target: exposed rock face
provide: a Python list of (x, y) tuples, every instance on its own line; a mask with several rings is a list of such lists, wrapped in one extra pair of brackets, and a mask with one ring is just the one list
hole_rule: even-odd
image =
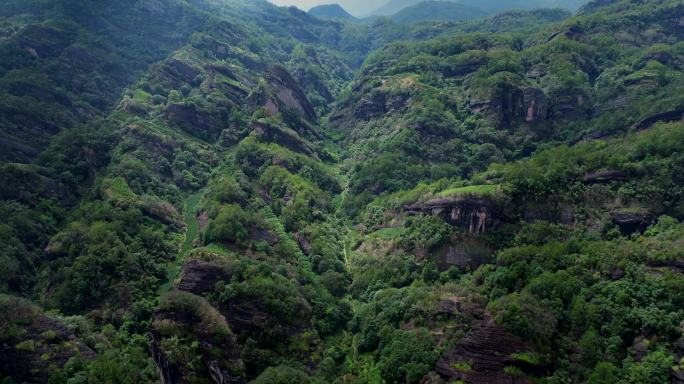
[(28, 204), (32, 204), (39, 198), (53, 198), (64, 204), (70, 203), (73, 197), (68, 188), (53, 178), (46, 176), (40, 173), (46, 173), (41, 168), (28, 165), (10, 164), (0, 165), (0, 179), (2, 179), (2, 183), (0, 183), (0, 199), (5, 200), (16, 200)]
[(485, 319), (482, 323), (476, 326), (461, 339), (454, 348), (444, 353), (437, 363), (436, 372), (448, 382), (459, 380), (469, 384), (527, 384), (532, 382), (524, 378), (509, 375), (504, 372), (504, 367), (511, 366), (521, 369), (524, 373), (538, 373), (540, 368), (514, 358), (512, 354), (532, 351), (532, 346), (528, 343), (487, 319)]
[(580, 94), (574, 94), (570, 93), (555, 97), (551, 107), (551, 111), (554, 115), (562, 117), (579, 117), (588, 110), (587, 100), (586, 100), (584, 95)]
[(668, 122), (684, 120), (684, 108), (681, 108), (669, 111), (652, 115), (645, 118), (640, 121), (633, 126), (633, 129), (637, 130), (637, 131), (646, 129), (650, 127), (654, 124), (658, 122)]
[(459, 241), (446, 245), (434, 252), (434, 254), (437, 258), (436, 262), (439, 270), (446, 270), (453, 265), (463, 269), (469, 270), (492, 261), (493, 250), (474, 239), (464, 239)]
[(331, 114), (329, 118), (329, 122), (334, 125), (344, 124), (350, 121), (354, 121), (358, 122), (367, 121), (406, 110), (410, 105), (414, 91), (413, 80), (407, 78), (402, 80), (398, 87), (394, 87), (387, 84), (387, 80), (377, 81), (370, 79), (366, 79), (357, 84), (353, 89), (354, 93), (361, 96), (344, 102), (338, 106)]
[[(306, 300), (301, 299), (293, 309), (296, 313), (290, 320), (273, 313), (271, 307), (258, 296), (240, 294), (227, 300), (209, 301), (206, 297), (215, 291), (217, 284), (231, 282), (230, 262), (221, 255), (199, 251), (195, 256), (184, 263), (179, 281), (172, 291), (164, 297), (154, 316), (150, 351), (164, 384), (187, 384), (195, 382), (196, 378), (210, 378), (215, 383), (244, 383), (247, 379), (261, 372), (265, 367), (257, 366), (249, 353), (268, 353), (272, 350), (284, 351), (292, 338), (310, 329), (311, 309)], [(175, 361), (169, 354), (169, 344), (173, 338), (179, 338), (181, 343), (189, 345), (195, 339), (198, 343), (192, 353), (202, 357), (202, 364)], [(306, 357), (307, 351), (297, 351), (302, 354)]]
[(197, 78), (200, 73), (197, 69), (186, 63), (175, 58), (171, 58), (158, 70), (157, 74), (159, 78), (173, 88), (178, 88), (185, 84), (195, 84)]
[(543, 121), (547, 118), (549, 106), (548, 101), (543, 91), (537, 88), (531, 87), (527, 87), (523, 89), (523, 106), (525, 115), (524, 120), (529, 123)]
[(613, 221), (620, 229), (620, 231), (626, 234), (630, 234), (638, 231), (640, 232), (645, 230), (652, 222), (655, 216), (653, 212), (645, 209), (621, 209), (623, 210), (618, 210), (611, 213), (611, 217)]
[(512, 87), (506, 91), (498, 94), (494, 94), (487, 97), (472, 99), (470, 102), (470, 106), (473, 111), (477, 113), (483, 113), (496, 118), (503, 125), (508, 125), (515, 121), (523, 121), (530, 124), (540, 122), (547, 119), (551, 105), (546, 95), (541, 89), (533, 87)]
[(387, 111), (385, 104), (387, 99), (387, 94), (382, 92), (373, 92), (365, 96), (354, 106), (353, 115), (357, 120), (368, 121), (375, 117), (379, 117)]
[(417, 213), (419, 212), (441, 217), (450, 224), (466, 230), (472, 234), (483, 234), (487, 229), (497, 227), (501, 222), (501, 217), (497, 206), (492, 200), (483, 197), (469, 196), (453, 196), (455, 197), (438, 198), (430, 200), (424, 203), (415, 204), (405, 207), (407, 211)]
[(568, 225), (573, 224), (575, 220), (575, 216), (571, 208), (555, 202), (528, 202), (520, 207), (520, 215), (523, 221), (529, 222), (546, 221), (552, 223), (559, 223)]
[(60, 54), (70, 43), (70, 38), (69, 33), (52, 28), (40, 25), (31, 25), (21, 32), (16, 38), (16, 43), (30, 55), (36, 58), (44, 59), (54, 57)]
[[(676, 342), (675, 353), (675, 361), (681, 362), (684, 357), (684, 335)], [(684, 384), (684, 369), (681, 369), (681, 363), (680, 365), (680, 369), (674, 370), (673, 368), (672, 375), (672, 379), (674, 384)]]
[(619, 181), (626, 180), (629, 176), (626, 172), (619, 170), (604, 170), (586, 174), (583, 178), (583, 182), (590, 184), (601, 184), (608, 183), (612, 181)]
[(265, 72), (264, 76), (267, 86), (265, 90), (261, 90), (258, 94), (252, 95), (251, 100), (252, 105), (265, 107), (269, 113), (273, 114), (290, 112), (297, 114), (309, 121), (314, 121), (318, 118), (313, 106), (292, 76), (283, 67), (277, 66), (272, 66)]
[(17, 382), (40, 383), (46, 383), (55, 366), (61, 367), (72, 357), (78, 355), (86, 359), (94, 358), (95, 353), (81, 341), (59, 321), (45, 315), (25, 300), (2, 295), (0, 299), (0, 377), (11, 377)]
[[(254, 85), (249, 80), (244, 77), (237, 75), (229, 69), (223, 66), (214, 65), (208, 67), (208, 74), (207, 79), (203, 82), (202, 87), (206, 86), (207, 90), (216, 90), (227, 96), (231, 101), (237, 104), (244, 102), (244, 100), (248, 95), (248, 89)], [(221, 81), (221, 76), (217, 76), (217, 74), (224, 76), (233, 81), (231, 82)]]
[(186, 104), (177, 104), (173, 103), (168, 105), (164, 112), (164, 119), (172, 125), (180, 128), (192, 135), (208, 141), (216, 141), (220, 135), (223, 129), (228, 128), (227, 124), (228, 116), (224, 113), (220, 116), (215, 116), (192, 103)]
[[(158, 369), (163, 384), (188, 384), (196, 382), (198, 378), (205, 378), (210, 377), (215, 384), (233, 383), (244, 383), (242, 362), (239, 357), (240, 350), (235, 337), (230, 331), (224, 317), (220, 314), (203, 298), (187, 293), (172, 293), (176, 298), (171, 305), (167, 304), (155, 313), (151, 333), (152, 341), (150, 345), (150, 353)], [(192, 359), (200, 355), (202, 364), (192, 363), (176, 356), (171, 358), (169, 353), (174, 353), (164, 344), (175, 337), (180, 338), (180, 343), (190, 346), (192, 356), (184, 356)]]
[(214, 263), (196, 259), (191, 259), (184, 264), (182, 268), (180, 280), (176, 287), (176, 289), (196, 294), (212, 291), (216, 284), (221, 281), (229, 281), (231, 276), (220, 266)]
[(562, 30), (558, 32), (553, 34), (548, 40), (550, 41), (561, 36), (565, 37), (572, 40), (581, 40), (585, 34), (581, 26), (576, 24), (572, 24), (564, 26)]
[(252, 121), (252, 129), (257, 134), (261, 141), (276, 143), (292, 150), (310, 155), (314, 153), (311, 145), (300, 137), (295, 131), (273, 125), (264, 120)]

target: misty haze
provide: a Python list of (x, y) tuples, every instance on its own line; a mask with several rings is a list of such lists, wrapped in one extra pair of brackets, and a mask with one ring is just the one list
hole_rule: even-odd
[(0, 384), (684, 384), (684, 2), (680, 0), (340, 0), (339, 4), (311, 0), (35, 0), (0, 0)]

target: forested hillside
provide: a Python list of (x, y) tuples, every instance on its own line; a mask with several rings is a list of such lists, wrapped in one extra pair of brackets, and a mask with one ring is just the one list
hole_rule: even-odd
[(364, 23), (320, 19), (294, 8), (281, 8), (260, 0), (5, 0), (0, 8), (0, 328), (0, 383), (101, 383), (425, 383), (684, 383), (684, 4), (678, 0), (595, 0), (574, 14), (556, 9), (507, 11), (484, 19), (406, 24), (383, 18)]

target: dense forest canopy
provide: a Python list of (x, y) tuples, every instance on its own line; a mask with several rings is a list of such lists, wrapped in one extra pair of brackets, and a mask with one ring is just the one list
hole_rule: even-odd
[(226, 383), (424, 383), (584, 383), (601, 384), (684, 383), (684, 29), (684, 4), (679, 0), (593, 0), (574, 13), (559, 8), (501, 10), (466, 17), (435, 20), (408, 10), (409, 21), (383, 17), (358, 21), (334, 7), (311, 13), (252, 0), (1, 0), (0, 23), (0, 383), (94, 384), (103, 383), (221, 384)]

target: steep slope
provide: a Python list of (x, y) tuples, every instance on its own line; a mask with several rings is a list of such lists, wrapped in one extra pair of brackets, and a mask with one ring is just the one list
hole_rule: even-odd
[[(528, 155), (545, 142), (554, 141), (574, 142), (586, 137), (600, 137), (624, 130), (650, 115), (672, 111), (675, 116), (682, 103), (675, 89), (681, 87), (681, 70), (677, 60), (669, 59), (679, 56), (679, 44), (666, 44), (681, 38), (679, 23), (680, 6), (671, 2), (653, 10), (651, 6), (618, 4), (588, 16), (572, 18), (525, 38), (525, 33), (486, 35), (478, 34), (454, 36), (422, 41), (391, 44), (368, 57), (355, 81), (352, 92), (339, 102), (327, 121), (332, 129), (342, 132), (348, 160), (350, 194), (346, 206), (351, 209), (369, 201), (375, 195), (409, 187), (421, 180), (449, 177), (468, 177), (489, 164)], [(635, 11), (644, 11), (642, 27), (625, 29), (624, 37), (613, 38), (615, 30), (623, 30)], [(650, 40), (646, 36), (653, 27), (661, 33)], [(609, 14), (613, 22), (597, 22)], [(399, 158), (408, 160), (410, 168), (399, 162)]]
[(308, 10), (309, 15), (323, 19), (342, 20), (356, 20), (356, 18), (351, 15), (343, 8), (338, 4), (329, 4), (323, 5), (316, 6)]
[(108, 113), (115, 104), (123, 88), (144, 71), (149, 64), (159, 60), (181, 45), (197, 27), (207, 21), (207, 15), (189, 8), (182, 1), (170, 2), (160, 9), (152, 3), (141, 3), (130, 0), (98, 6), (88, 2), (80, 4), (70, 1), (45, 2), (35, 1), (17, 2), (11, 1), (0, 16), (14, 27), (11, 33), (0, 42), (0, 55), (5, 58), (0, 66), (0, 89), (2, 100), (0, 108), (0, 157), (4, 160), (30, 161), (45, 148), (53, 135), (65, 129), (72, 128)]
[(445, 1), (426, 1), (413, 6), (409, 6), (390, 16), (395, 21), (402, 23), (413, 23), (425, 21), (439, 21), (460, 20), (477, 19), (488, 15), (486, 12), (479, 9), (456, 3)]
[[(682, 380), (684, 289), (682, 244), (684, 211), (682, 70), (684, 6), (675, 0), (593, 2), (574, 18), (558, 10), (508, 12), (482, 20), (401, 25), (386, 19), (360, 24), (320, 20), (294, 8), (278, 8), (264, 1), (220, 0), (148, 0), (96, 8), (92, 2), (9, 2), (0, 21), (0, 44), (36, 26), (68, 23), (74, 43), (115, 39), (91, 30), (142, 15), (166, 27), (165, 12), (181, 7), (183, 19), (201, 22), (176, 25), (180, 35), (145, 37), (143, 46), (120, 47), (101, 63), (119, 63), (119, 53), (141, 63), (123, 67), (128, 80), (106, 92), (119, 93), (80, 123), (43, 136), (45, 148), (32, 163), (0, 163), (0, 270), (0, 382), (233, 383), (393, 383), (572, 382), (676, 383)], [(22, 49), (11, 52), (13, 81), (32, 82), (34, 62), (22, 62)], [(86, 78), (88, 65), (39, 67), (50, 78)], [(12, 43), (33, 41), (52, 49), (52, 34), (32, 33)], [(27, 133), (34, 126), (22, 120), (12, 128)], [(79, 109), (44, 102), (67, 115)], [(75, 103), (90, 103), (88, 94), (72, 94)], [(30, 97), (19, 104), (35, 107)]]
[[(583, 0), (564, 1), (554, 0), (519, 0), (497, 1), (465, 0), (452, 0), (453, 2), (472, 9), (477, 9), (483, 12), (491, 13), (514, 9), (556, 8), (563, 8), (571, 11), (575, 11), (589, 1)], [(372, 12), (371, 15), (386, 16), (393, 15), (409, 7), (413, 7), (421, 3), (423, 0), (390, 0), (385, 4)]]

